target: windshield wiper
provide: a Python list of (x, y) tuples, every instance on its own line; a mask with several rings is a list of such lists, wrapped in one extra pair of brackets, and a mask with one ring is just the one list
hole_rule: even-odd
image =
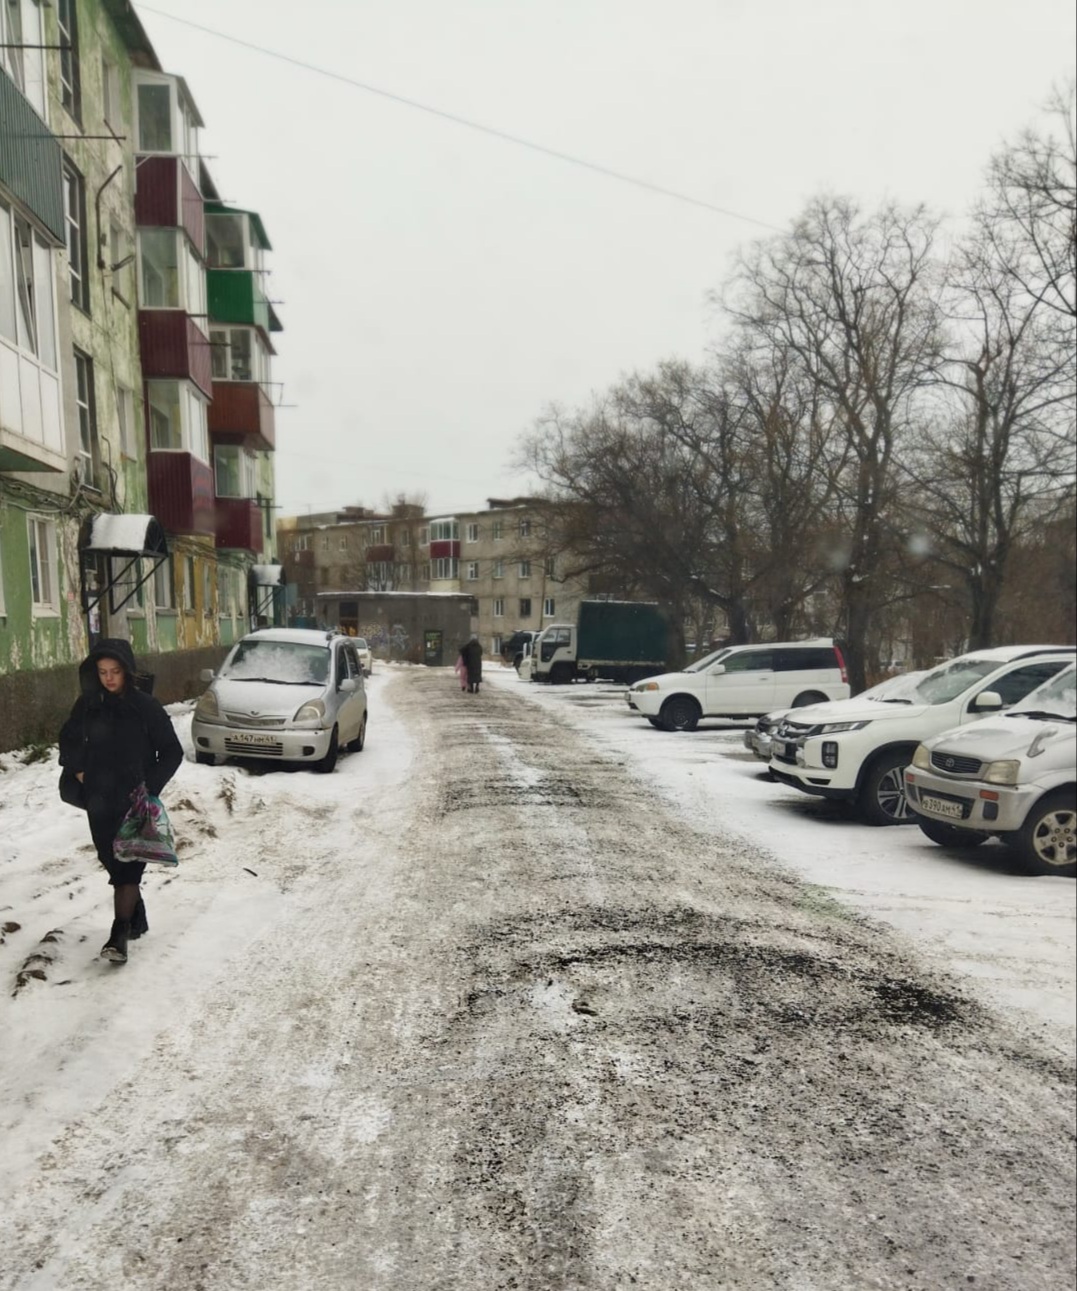
[(1006, 713), (1007, 717), (1022, 717), (1037, 720), (1054, 720), (1072, 723), (1077, 722), (1077, 716), (1071, 715), (1065, 715), (1045, 710), (1020, 710), (1022, 711)]
[(907, 698), (882, 698), (875, 701), (880, 703), (891, 704), (912, 705), (914, 701)]
[(264, 677), (256, 677), (228, 675), (225, 679), (232, 681), (253, 682), (275, 684), (284, 684), (288, 685), (301, 684), (307, 685), (314, 684), (320, 684), (304, 681)]

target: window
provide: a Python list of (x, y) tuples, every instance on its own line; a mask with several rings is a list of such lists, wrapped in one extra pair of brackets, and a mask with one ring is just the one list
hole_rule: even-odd
[(118, 385), (116, 392), (117, 419), (120, 435), (121, 452), (127, 457), (133, 459), (138, 457), (133, 391)]
[(382, 544), (385, 540), (385, 535), (384, 526), (381, 525), (371, 526), (369, 541), (372, 545)]
[(368, 584), (382, 590), (392, 587), (394, 570), (392, 562), (384, 561), (368, 562), (366, 569)]
[(202, 588), (203, 614), (207, 616), (211, 615), (213, 611), (213, 582), (212, 569), (208, 561), (204, 561), (202, 567)]
[(207, 264), (211, 267), (229, 269), (246, 267), (245, 244), (245, 217), (230, 213), (212, 213), (205, 216)]
[(555, 613), (555, 599), (551, 597), (546, 597), (543, 603), (543, 617), (553, 617)]
[(344, 536), (339, 537), (338, 549), (342, 552), (347, 552), (348, 548), (348, 538)]
[(76, 378), (76, 401), (79, 430), (79, 456), (82, 466), (82, 483), (93, 486), (95, 482), (95, 469), (98, 452), (93, 367), (91, 358), (76, 349), (74, 355)]
[(405, 527), (400, 533), (400, 546), (403, 548), (410, 548), (411, 544), (411, 531)]
[(475, 561), (470, 561), (467, 565), (466, 577), (468, 581), (476, 581), (479, 577), (479, 562)]
[(154, 605), (159, 609), (175, 609), (173, 574), (171, 559), (166, 558), (158, 564), (154, 572), (153, 585)]
[(180, 304), (178, 261), (178, 236), (174, 231), (145, 229), (138, 232), (141, 272), (141, 284), (140, 303), (144, 308), (178, 308)]
[(833, 647), (799, 647), (779, 650), (775, 652), (775, 667), (777, 671), (833, 670), (839, 670), (839, 663)]
[(432, 567), (432, 579), (437, 580), (450, 580), (458, 578), (458, 559), (454, 557), (435, 558), (431, 563)]
[(184, 609), (188, 611), (193, 611), (195, 607), (195, 562), (194, 557), (188, 556), (183, 559), (183, 575)]
[(1026, 664), (990, 681), (983, 689), (1000, 694), (1004, 706), (1009, 706), (1024, 698), (1033, 690), (1055, 675), (1065, 665), (1061, 662), (1043, 661)]
[(43, 367), (57, 371), (57, 356), (51, 252), (36, 235), (27, 221), (0, 202), (0, 335), (25, 353), (35, 356)]
[(222, 380), (251, 382), (265, 379), (263, 372), (263, 356), (252, 329), (246, 328), (212, 329), (210, 334), (213, 380)]
[(472, 522), (467, 524), (466, 529), (466, 541), (469, 543), (474, 543), (478, 541), (479, 535), (479, 524)]
[(501, 541), (503, 537), (503, 522), (500, 520), (495, 520), (492, 525), (492, 537), (494, 541)]
[(255, 464), (253, 454), (236, 445), (216, 445), (214, 449), (214, 462), (216, 485), (216, 495), (220, 497), (249, 499), (255, 496)]
[(151, 449), (161, 451), (186, 451), (207, 464), (210, 460), (208, 438), (206, 405), (200, 394), (188, 382), (162, 381), (146, 381)]
[(546, 558), (544, 564), (544, 572), (547, 577), (552, 578), (556, 578), (556, 573), (555, 558), (551, 556)]
[(90, 302), (86, 221), (85, 184), (83, 178), (70, 162), (65, 162), (63, 176), (64, 184), (65, 212), (71, 298), (72, 303), (85, 312), (89, 312)]
[(142, 152), (172, 152), (171, 95), (170, 87), (165, 83), (140, 83), (137, 90), (138, 130), (138, 149)]
[(532, 613), (532, 603), (530, 598), (521, 598), (519, 602), (519, 616), (525, 619), (530, 617)]
[(419, 536), (418, 543), (421, 547), (427, 545), (429, 541), (429, 531), (428, 527), (424, 526), (419, 529)]
[(500, 618), (504, 616), (504, 600), (501, 598), (495, 598), (493, 602), (493, 618)]
[(519, 562), (518, 574), (520, 579), (529, 579), (531, 575), (531, 562), (528, 560), (523, 560)]
[(28, 519), (28, 528), (32, 605), (32, 611), (35, 615), (59, 613), (59, 604), (56, 570), (56, 541), (54, 522), (31, 515)]
[(328, 534), (322, 534), (320, 540), (320, 546), (322, 551), (329, 551), (329, 538)]
[(492, 573), (493, 578), (498, 579), (502, 578), (504, 574), (504, 564), (502, 560), (496, 560), (493, 562)]
[(491, 646), (492, 654), (496, 656), (501, 654), (502, 648), (502, 638), (499, 634), (492, 637)]
[(123, 126), (119, 74), (117, 66), (103, 56), (101, 61), (102, 83), (102, 111), (104, 121), (116, 134)]
[(519, 536), (522, 537), (528, 537), (531, 533), (531, 523), (530, 519), (521, 519), (518, 526)]
[(80, 120), (81, 103), (76, 5), (76, 0), (57, 0), (57, 19), (59, 32), (61, 97), (63, 105), (76, 120)]
[(459, 526), (457, 520), (444, 520), (435, 522), (430, 525), (430, 538), (431, 542), (444, 541), (457, 541), (459, 537)]
[(771, 671), (774, 666), (774, 653), (771, 649), (764, 650), (752, 650), (731, 654), (722, 659), (726, 672), (738, 672)]

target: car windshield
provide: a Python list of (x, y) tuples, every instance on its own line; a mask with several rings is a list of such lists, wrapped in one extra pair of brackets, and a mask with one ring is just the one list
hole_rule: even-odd
[[(946, 703), (956, 698), (987, 676), (999, 669), (1001, 665), (1000, 660), (977, 658), (969, 656), (957, 659), (928, 672), (915, 682), (909, 694), (903, 697), (910, 702), (937, 705)], [(883, 698), (883, 703), (898, 697), (892, 694)]]
[(1072, 666), (1064, 669), (1028, 695), (1009, 710), (1008, 716), (1040, 717), (1045, 719), (1054, 718), (1074, 722), (1077, 718), (1077, 667)]
[(701, 659), (687, 666), (684, 670), (686, 672), (701, 672), (720, 660), (725, 656), (730, 653), (730, 648), (726, 647), (713, 652)]
[(916, 695), (918, 684), (927, 676), (923, 670), (910, 673), (897, 675), (887, 678), (861, 693), (857, 698), (877, 702), (886, 702), (912, 704), (925, 701)]
[(368, 649), (367, 641), (364, 638), (358, 637), (354, 639), (355, 648), (359, 650), (364, 650)]
[(324, 684), (329, 674), (329, 651), (322, 645), (254, 638), (240, 643), (232, 657), (221, 672), (221, 676), (240, 681), (264, 681), (285, 684)]

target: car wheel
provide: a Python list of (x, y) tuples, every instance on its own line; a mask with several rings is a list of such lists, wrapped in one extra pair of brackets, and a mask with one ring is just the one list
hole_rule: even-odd
[(905, 793), (903, 773), (911, 758), (912, 750), (889, 750), (874, 760), (867, 772), (857, 802), (859, 813), (867, 823), (878, 826), (896, 825), (910, 822), (911, 816)]
[(196, 751), (195, 756), (195, 760), (197, 764), (213, 766), (217, 764), (215, 755)]
[(570, 684), (573, 680), (575, 669), (571, 664), (563, 663), (559, 663), (552, 668), (550, 674), (550, 683), (556, 685)]
[(316, 770), (321, 773), (327, 774), (334, 771), (339, 755), (339, 739), (338, 728), (334, 726), (326, 755), (320, 760), (314, 764)]
[(797, 696), (794, 700), (792, 705), (795, 709), (819, 703), (826, 702), (826, 696), (818, 692), (806, 692)]
[(364, 712), (358, 732), (355, 738), (347, 743), (346, 748), (349, 752), (356, 753), (361, 752), (365, 745), (365, 739), (367, 723), (367, 716)]
[(939, 846), (963, 849), (972, 849), (987, 841), (989, 835), (972, 829), (966, 829), (919, 817), (916, 822), (925, 836)]
[(1072, 790), (1060, 789), (1046, 795), (1029, 813), (1021, 829), (1010, 835), (1010, 842), (1015, 849), (1023, 866), (1032, 874), (1077, 877), (1077, 811)]
[(696, 729), (701, 716), (701, 709), (696, 701), (686, 696), (674, 696), (663, 705), (660, 715), (660, 724), (666, 731), (692, 731)]
[(655, 728), (661, 728), (661, 723), (658, 718), (651, 716), (647, 716), (646, 720)]

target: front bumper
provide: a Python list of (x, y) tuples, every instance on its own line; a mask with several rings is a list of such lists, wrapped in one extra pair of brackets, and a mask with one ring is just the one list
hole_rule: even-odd
[(943, 823), (990, 833), (1007, 833), (1017, 831), (1042, 793), (1042, 787), (1033, 785), (1003, 786), (989, 785), (981, 781), (967, 780), (963, 781), (908, 767), (905, 771), (906, 798), (911, 809), (926, 818)]
[(644, 717), (657, 717), (665, 697), (662, 692), (654, 691), (634, 691), (630, 688), (625, 693), (626, 702), (633, 711)]
[(250, 729), (237, 726), (193, 720), (191, 730), (192, 738), (196, 752), (221, 757), (263, 758), (278, 761), (308, 762), (320, 760), (326, 756), (332, 736), (332, 728), (268, 728)]
[(751, 727), (744, 734), (744, 746), (761, 760), (770, 762), (772, 754), (773, 741), (770, 732), (762, 732)]
[[(834, 799), (846, 799), (855, 797), (857, 790), (856, 772), (862, 764), (862, 758), (855, 756), (849, 748), (843, 749), (841, 743), (832, 736), (793, 739), (783, 738), (779, 731), (772, 737), (770, 768), (779, 779), (806, 792)], [(837, 766), (826, 766), (823, 756), (823, 744), (837, 745)]]

